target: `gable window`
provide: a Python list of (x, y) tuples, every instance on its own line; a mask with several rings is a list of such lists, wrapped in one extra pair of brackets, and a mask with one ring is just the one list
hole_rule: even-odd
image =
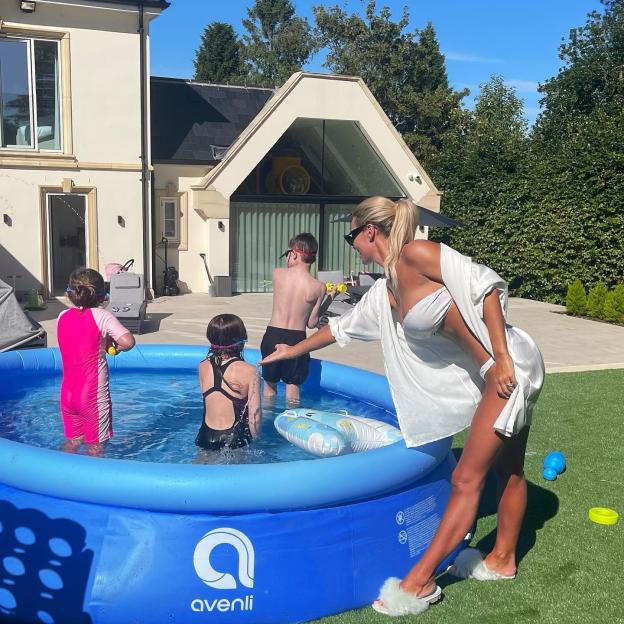
[(160, 203), (162, 236), (166, 238), (171, 242), (179, 242), (180, 240), (179, 226), (180, 218), (180, 213), (179, 198), (161, 198)]
[(29, 39), (1, 36), (0, 41), (0, 148), (61, 151), (60, 107), (59, 42), (55, 40), (37, 39)]

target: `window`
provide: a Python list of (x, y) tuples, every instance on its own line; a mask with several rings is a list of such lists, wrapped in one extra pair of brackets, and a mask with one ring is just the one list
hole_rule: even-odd
[(14, 149), (53, 150), (61, 151), (60, 105), (59, 46), (58, 41), (41, 39), (24, 39), (15, 37), (0, 37), (0, 147)]
[(161, 214), (161, 224), (162, 236), (166, 238), (171, 242), (179, 242), (179, 218), (180, 214), (178, 198), (161, 198), (160, 202)]
[(305, 118), (297, 118), (277, 141), (235, 192), (235, 196), (266, 195), (294, 195), (357, 196), (383, 195), (389, 197), (405, 197), (405, 192), (363, 132), (358, 122), (345, 120), (329, 120)]

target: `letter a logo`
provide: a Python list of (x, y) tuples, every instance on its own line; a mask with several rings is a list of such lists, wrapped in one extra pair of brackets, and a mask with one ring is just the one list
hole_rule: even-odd
[(216, 546), (222, 544), (229, 544), (236, 549), (238, 557), (238, 575), (240, 583), (249, 588), (253, 588), (254, 560), (254, 550), (251, 542), (245, 534), (233, 528), (217, 528), (204, 535), (195, 548), (193, 559), (195, 570), (199, 578), (207, 585), (216, 589), (237, 589), (237, 581), (232, 574), (215, 570), (210, 561), (211, 553)]

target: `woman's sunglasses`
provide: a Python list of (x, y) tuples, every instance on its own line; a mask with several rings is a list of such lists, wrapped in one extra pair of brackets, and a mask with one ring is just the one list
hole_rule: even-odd
[(365, 229), (368, 224), (364, 224), (357, 227), (352, 230), (348, 233), (344, 235), (344, 239), (349, 246), (353, 247), (355, 239), (359, 234), (359, 233)]

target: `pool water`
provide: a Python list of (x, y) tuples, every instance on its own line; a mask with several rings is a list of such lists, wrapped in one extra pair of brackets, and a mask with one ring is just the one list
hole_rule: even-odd
[[(194, 441), (202, 419), (203, 407), (195, 371), (155, 372), (119, 372), (111, 371), (111, 393), (113, 405), (113, 424), (114, 436), (105, 447), (104, 457), (163, 463), (208, 463), (213, 464), (286, 462), (313, 458), (315, 457), (289, 443), (276, 432), (273, 423), (274, 417), (286, 409), (283, 383), (273, 406), (263, 406), (263, 425), (261, 437), (246, 448), (216, 452), (202, 450), (195, 446)], [(3, 390), (4, 399), (0, 405), (0, 437), (44, 448), (60, 449), (64, 441), (59, 405), (60, 376), (37, 376), (37, 386)], [(301, 406), (322, 410), (334, 410), (347, 409), (349, 413), (391, 422), (393, 417), (382, 408), (341, 395), (328, 392), (313, 393), (304, 389), (301, 396)]]

